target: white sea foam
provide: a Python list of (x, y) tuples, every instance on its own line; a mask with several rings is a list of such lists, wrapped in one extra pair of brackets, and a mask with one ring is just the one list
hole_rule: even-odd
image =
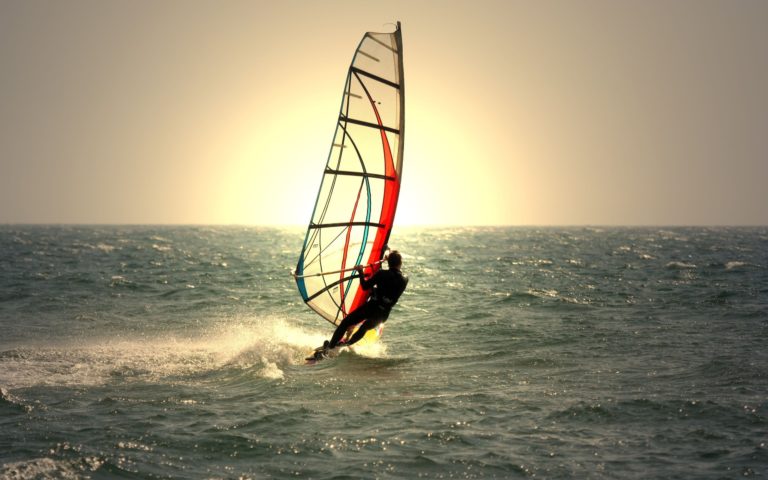
[(103, 243), (98, 243), (95, 247), (96, 249), (106, 253), (110, 253), (115, 250), (115, 247), (111, 245)]
[(363, 343), (361, 340), (361, 344), (357, 344), (351, 347), (350, 348), (357, 354), (361, 356), (372, 358), (381, 358), (386, 356), (387, 349), (386, 344), (380, 341), (371, 343)]
[(538, 297), (542, 297), (557, 298), (558, 294), (558, 291), (553, 289), (528, 289), (527, 292), (529, 294)]
[(9, 392), (4, 388), (0, 387), (0, 401), (5, 402), (8, 404), (17, 406), (27, 412), (30, 412), (34, 409), (33, 406), (27, 403)]
[(262, 357), (262, 361), (265, 365), (260, 371), (260, 376), (270, 379), (282, 379), (284, 376), (284, 372), (280, 369), (276, 363), (270, 361), (264, 357)]
[(745, 262), (737, 261), (730, 261), (725, 264), (725, 266), (726, 270), (730, 270), (746, 266), (747, 265)]
[[(85, 342), (53, 343), (26, 348), (19, 348), (4, 352), (0, 374), (0, 385), (12, 389), (43, 385), (52, 386), (96, 386), (116, 381), (160, 381), (173, 375), (175, 381), (184, 381), (184, 377), (231, 368), (255, 371), (261, 378), (282, 379), (286, 366), (300, 364), (309, 352), (326, 338), (329, 330), (313, 331), (290, 325), (278, 318), (258, 319), (246, 319), (214, 325), (194, 338), (162, 337), (150, 339), (140, 338), (122, 340), (93, 338)], [(361, 355), (380, 356), (384, 351), (374, 345), (356, 347)]]
[(694, 269), (698, 267), (695, 264), (678, 261), (674, 261), (666, 264), (666, 268), (671, 269)]
[(90, 478), (84, 474), (89, 471), (95, 471), (102, 465), (103, 461), (95, 457), (84, 458), (79, 461), (73, 460), (56, 460), (46, 457), (4, 464), (0, 467), (0, 478), (10, 480), (45, 479), (69, 479)]

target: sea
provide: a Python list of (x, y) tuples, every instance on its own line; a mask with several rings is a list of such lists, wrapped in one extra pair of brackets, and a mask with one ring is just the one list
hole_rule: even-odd
[(291, 275), (304, 239), (304, 229), (231, 226), (0, 226), (0, 479), (240, 479), (283, 478), (332, 479), (610, 478), (625, 479), (768, 478), (768, 228), (572, 227), (394, 228), (389, 246), (401, 250), (410, 285), (388, 319), (381, 341), (308, 366), (303, 359), (332, 333), (333, 326), (305, 307)]

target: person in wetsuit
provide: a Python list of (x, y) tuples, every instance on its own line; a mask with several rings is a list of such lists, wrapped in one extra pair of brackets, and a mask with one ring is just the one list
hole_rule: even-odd
[(348, 346), (357, 342), (371, 329), (386, 321), (392, 308), (398, 300), (405, 289), (409, 278), (401, 273), (402, 257), (398, 251), (393, 251), (387, 256), (388, 270), (380, 269), (371, 277), (366, 280), (362, 266), (358, 265), (354, 269), (359, 273), (360, 283), (364, 291), (373, 288), (373, 292), (366, 303), (357, 308), (345, 317), (336, 329), (330, 341), (324, 342), (324, 349), (330, 349), (335, 348), (347, 330), (364, 320), (355, 334), (344, 344)]

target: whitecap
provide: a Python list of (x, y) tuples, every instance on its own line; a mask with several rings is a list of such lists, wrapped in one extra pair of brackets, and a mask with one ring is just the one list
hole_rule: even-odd
[(669, 269), (694, 269), (698, 267), (694, 264), (680, 261), (674, 261), (666, 264), (665, 267)]
[(726, 270), (730, 270), (746, 266), (748, 264), (747, 263), (739, 261), (730, 261), (725, 264), (725, 266)]
[(83, 458), (81, 463), (73, 460), (55, 460), (47, 457), (39, 458), (4, 464), (0, 468), (0, 478), (17, 480), (34, 479), (75, 479), (83, 477), (83, 469), (94, 471), (98, 469), (103, 463), (103, 461), (94, 457)]
[(99, 250), (105, 253), (110, 253), (115, 250), (114, 246), (103, 243), (98, 243), (95, 247), (95, 249)]
[(527, 293), (534, 296), (539, 297), (545, 297), (556, 298), (558, 295), (558, 291), (553, 289), (546, 290), (532, 289), (528, 289)]
[(262, 362), (264, 363), (264, 367), (260, 371), (260, 376), (264, 378), (271, 379), (275, 379), (275, 380), (284, 378), (284, 372), (280, 369), (276, 363), (270, 361), (262, 356)]
[(15, 407), (20, 409), (26, 412), (31, 412), (33, 409), (33, 407), (14, 395), (9, 392), (4, 388), (0, 386), (0, 403), (4, 402)]

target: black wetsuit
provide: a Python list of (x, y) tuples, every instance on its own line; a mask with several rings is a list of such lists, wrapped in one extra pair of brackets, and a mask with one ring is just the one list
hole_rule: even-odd
[(378, 270), (371, 278), (367, 279), (360, 277), (360, 282), (363, 289), (369, 291), (373, 286), (374, 290), (368, 301), (346, 316), (336, 329), (330, 342), (329, 347), (333, 349), (345, 333), (347, 329), (364, 320), (365, 320), (346, 345), (354, 344), (362, 338), (367, 331), (375, 327), (380, 323), (386, 321), (391, 310), (405, 289), (409, 279), (396, 269)]

